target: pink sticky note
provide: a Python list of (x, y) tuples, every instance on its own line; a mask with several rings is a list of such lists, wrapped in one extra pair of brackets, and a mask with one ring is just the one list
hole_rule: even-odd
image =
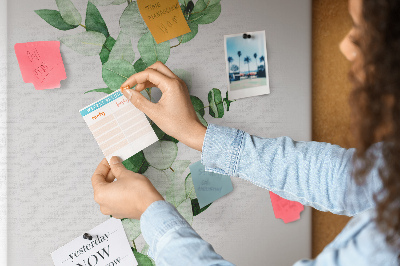
[(33, 83), (36, 90), (51, 89), (60, 87), (60, 81), (66, 79), (66, 74), (60, 51), (60, 41), (38, 41), (40, 42), (17, 43), (14, 47), (24, 82), (27, 83)]
[(271, 201), (275, 216), (278, 219), (282, 219), (285, 223), (289, 223), (297, 220), (300, 219), (300, 213), (304, 210), (304, 206), (298, 202), (287, 200), (277, 195), (270, 191), (270, 195)]

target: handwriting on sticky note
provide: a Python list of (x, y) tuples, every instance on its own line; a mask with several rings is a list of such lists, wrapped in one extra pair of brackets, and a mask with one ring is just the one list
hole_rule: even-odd
[(144, 20), (155, 40), (157, 44), (163, 42), (190, 32), (190, 29), (185, 19), (180, 6), (178, 0), (138, 0), (137, 3), (140, 12)]
[(231, 192), (233, 188), (231, 180), (229, 176), (219, 174), (205, 171), (205, 167), (199, 161), (189, 166), (196, 195), (197, 196), (200, 208), (202, 208), (208, 204), (214, 201)]
[(84, 232), (78, 237), (73, 240), (62, 247), (51, 253), (52, 258), (55, 266), (98, 265), (137, 265), (137, 262), (131, 249), (123, 227), (121, 221), (115, 218), (111, 218), (91, 230), (87, 232), (92, 236), (91, 240), (83, 238)]
[(271, 201), (275, 216), (278, 219), (282, 219), (285, 223), (289, 223), (297, 220), (300, 219), (300, 213), (304, 210), (304, 206), (301, 203), (294, 201), (287, 200), (274, 193), (270, 191), (270, 195)]
[(60, 88), (60, 81), (66, 79), (66, 73), (60, 51), (60, 41), (38, 41), (40, 42), (17, 43), (14, 47), (17, 58), (23, 79), (25, 83), (33, 83), (36, 90)]

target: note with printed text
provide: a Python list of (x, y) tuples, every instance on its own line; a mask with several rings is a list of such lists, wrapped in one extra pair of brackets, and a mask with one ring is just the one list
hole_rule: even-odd
[(25, 83), (33, 83), (36, 90), (52, 89), (60, 87), (60, 81), (67, 79), (63, 61), (60, 52), (60, 41), (38, 41), (40, 42), (16, 43), (14, 48), (18, 61), (23, 79)]
[[(80, 236), (51, 253), (52, 258), (55, 266), (111, 266), (115, 265), (122, 266), (133, 266), (138, 264), (132, 251), (120, 219), (111, 218), (91, 230), (87, 232), (83, 232)], [(93, 239), (83, 239), (83, 233), (88, 233)]]

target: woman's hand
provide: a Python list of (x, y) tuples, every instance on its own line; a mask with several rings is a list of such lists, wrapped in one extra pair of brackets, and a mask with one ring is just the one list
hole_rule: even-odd
[[(142, 175), (133, 172), (126, 169), (118, 157), (112, 157), (109, 165), (106, 159), (103, 159), (95, 171), (92, 177), (92, 184), (94, 191), (94, 199), (100, 206), (101, 212), (106, 215), (112, 215), (115, 219), (128, 218), (139, 219), (145, 210), (155, 201), (164, 200), (160, 193), (153, 186), (149, 179)], [(116, 178), (115, 182), (112, 181)]]
[[(181, 142), (190, 147), (201, 151), (206, 131), (206, 127), (202, 125), (198, 118), (191, 102), (187, 87), (183, 81), (178, 77), (168, 68), (160, 62), (157, 62), (145, 70), (133, 75), (122, 84), (121, 89), (123, 93), (137, 108), (143, 112), (167, 134), (177, 139)], [(162, 96), (158, 103), (152, 103), (139, 92), (150, 87), (157, 87), (161, 90)], [(136, 86), (136, 89), (128, 89)]]

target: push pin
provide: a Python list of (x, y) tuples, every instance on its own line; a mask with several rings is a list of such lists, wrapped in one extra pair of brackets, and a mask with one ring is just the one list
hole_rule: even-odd
[(243, 36), (244, 39), (250, 39), (251, 37), (251, 35), (249, 34), (244, 33)]
[(83, 238), (85, 239), (92, 240), (93, 238), (93, 236), (88, 233), (84, 233)]

